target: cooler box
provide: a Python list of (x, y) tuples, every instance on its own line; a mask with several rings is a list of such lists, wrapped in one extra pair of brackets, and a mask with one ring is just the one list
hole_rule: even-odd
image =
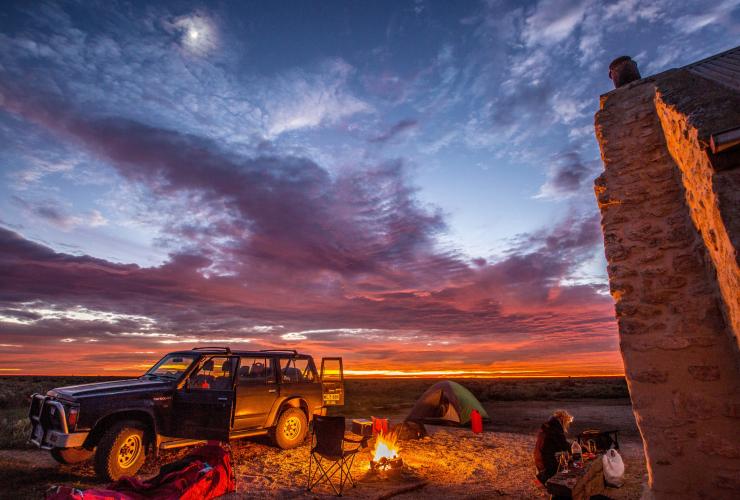
[(366, 419), (353, 419), (351, 429), (352, 433), (365, 437), (369, 437), (372, 436), (372, 431), (373, 421)]

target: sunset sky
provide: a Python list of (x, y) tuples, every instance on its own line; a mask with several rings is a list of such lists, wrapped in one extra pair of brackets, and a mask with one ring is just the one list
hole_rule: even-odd
[(627, 0), (395, 2), (2, 2), (0, 21), (0, 374), (138, 374), (165, 352), (200, 345), (228, 345), (240, 349), (296, 348), (316, 356), (341, 355), (350, 374), (515, 376), (619, 374), (623, 372), (592, 183), (602, 166), (592, 128), (599, 95), (612, 89), (607, 66), (617, 55), (632, 55), (644, 77), (734, 47), (740, 38), (740, 0), (700, 1)]

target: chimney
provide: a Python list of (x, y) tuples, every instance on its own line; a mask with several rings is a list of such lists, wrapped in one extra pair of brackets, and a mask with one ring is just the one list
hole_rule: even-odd
[(637, 65), (629, 56), (621, 56), (612, 61), (609, 66), (609, 76), (612, 80), (616, 88), (618, 88), (641, 78)]

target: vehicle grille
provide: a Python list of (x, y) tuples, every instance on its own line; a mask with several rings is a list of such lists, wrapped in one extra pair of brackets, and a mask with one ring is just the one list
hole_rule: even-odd
[(66, 419), (66, 413), (63, 405), (58, 401), (54, 400), (48, 396), (37, 394), (34, 393), (29, 411), (29, 417), (32, 427), (30, 442), (42, 448), (51, 448), (46, 441), (48, 432), (53, 430), (61, 432), (68, 433), (68, 429)]

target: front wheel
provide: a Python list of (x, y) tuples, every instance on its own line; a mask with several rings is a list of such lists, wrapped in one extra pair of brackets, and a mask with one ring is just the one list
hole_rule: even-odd
[(98, 444), (95, 456), (95, 470), (101, 478), (111, 481), (115, 481), (124, 476), (134, 476), (145, 462), (146, 456), (145, 430), (142, 423), (135, 421), (126, 421), (115, 424), (104, 433)]
[(273, 439), (276, 445), (282, 449), (290, 449), (299, 446), (305, 439), (308, 429), (308, 425), (306, 415), (301, 409), (295, 408), (287, 408), (280, 416), (275, 427), (274, 432)]
[(75, 464), (83, 462), (90, 459), (93, 455), (95, 451), (80, 447), (78, 448), (53, 448), (50, 452), (51, 456), (58, 462), (61, 464)]

